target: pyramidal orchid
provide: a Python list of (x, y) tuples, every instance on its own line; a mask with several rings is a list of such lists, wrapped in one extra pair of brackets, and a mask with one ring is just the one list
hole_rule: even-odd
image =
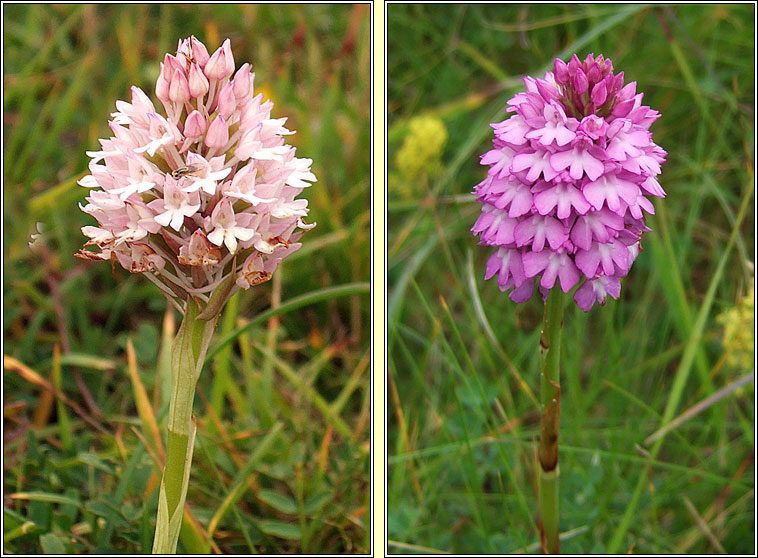
[(254, 93), (254, 74), (247, 62), (236, 69), (229, 38), (212, 55), (196, 37), (180, 40), (175, 55), (166, 54), (154, 89), (161, 106), (157, 107), (140, 87), (131, 87), (131, 103), (118, 100), (109, 125), (113, 136), (100, 140), (101, 150), (90, 152), (89, 174), (78, 182), (91, 191), (81, 209), (96, 219), (98, 225), (81, 228), (88, 241), (76, 256), (88, 260), (110, 260), (132, 273), (142, 274), (159, 287), (171, 304), (185, 316), (174, 343), (172, 354), (173, 385), (169, 411), (167, 457), (161, 486), (153, 553), (175, 553), (188, 482), (195, 430), (191, 412), (194, 390), (214, 328), (225, 302), (236, 292), (269, 280), (281, 261), (299, 248), (301, 232), (316, 225), (306, 223), (307, 201), (297, 196), (317, 178), (310, 172), (311, 159), (296, 158), (296, 151), (284, 138), (293, 133), (285, 127), (286, 118), (271, 118), (273, 103)]
[(573, 299), (585, 313), (596, 303), (602, 306), (608, 297), (619, 298), (622, 280), (641, 251), (641, 234), (650, 230), (645, 223), (645, 215), (655, 213), (650, 198), (666, 196), (657, 178), (667, 153), (653, 142), (649, 127), (661, 115), (642, 103), (643, 93), (637, 93), (635, 81), (624, 85), (623, 72), (614, 75), (611, 60), (589, 54), (582, 62), (575, 54), (568, 64), (556, 58), (553, 72), (547, 72), (542, 79), (524, 77), (525, 89), (508, 101), (510, 118), (492, 125), (494, 132), (493, 148), (482, 156), (481, 163), (489, 167), (487, 177), (473, 191), (483, 209), (472, 230), (480, 238), (480, 244), (494, 249), (486, 265), (485, 280), (496, 276), (499, 288), (517, 303), (527, 302), (537, 287), (546, 303), (540, 344), (543, 360), (540, 458), (540, 514), (543, 551), (558, 552), (558, 429), (560, 390), (558, 376), (564, 294), (575, 288)]
[(611, 60), (589, 55), (582, 63), (575, 55), (568, 64), (555, 59), (554, 72), (547, 72), (543, 79), (524, 77), (526, 90), (508, 101), (510, 118), (492, 125), (494, 132), (493, 148), (480, 161), (489, 168), (487, 177), (474, 189), (483, 211), (472, 230), (480, 236), (480, 244), (495, 248), (487, 264), (486, 279), (497, 276), (498, 286), (516, 302), (529, 301), (537, 284), (544, 298), (556, 284), (565, 294), (578, 284), (573, 300), (586, 312), (596, 303), (604, 304), (607, 296), (619, 298), (620, 284), (640, 251), (641, 234), (647, 230), (644, 215), (655, 213), (650, 198), (666, 196), (656, 178), (667, 153), (653, 142), (649, 128), (660, 114), (642, 104), (643, 93), (636, 93), (636, 82), (624, 85), (623, 72), (614, 75)]

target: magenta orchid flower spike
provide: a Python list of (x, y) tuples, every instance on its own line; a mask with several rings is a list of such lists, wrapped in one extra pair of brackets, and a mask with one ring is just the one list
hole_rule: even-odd
[(541, 362), (538, 509), (541, 546), (544, 553), (557, 555), (560, 546), (559, 477), (560, 357), (564, 295), (579, 285), (574, 294), (575, 303), (586, 313), (596, 302), (603, 306), (608, 295), (616, 299), (620, 296), (620, 279), (625, 277), (641, 249), (641, 233), (651, 230), (645, 225), (645, 214), (655, 213), (649, 196), (666, 196), (656, 178), (667, 153), (653, 142), (649, 128), (660, 114), (642, 104), (642, 93), (637, 94), (635, 81), (624, 86), (623, 73), (614, 75), (611, 60), (589, 54), (582, 63), (575, 54), (568, 64), (556, 58), (553, 72), (547, 72), (543, 79), (524, 77), (526, 89), (508, 101), (511, 117), (494, 125), (493, 149), (482, 156), (481, 163), (489, 167), (487, 178), (474, 188), (483, 211), (471, 231), (480, 237), (480, 244), (495, 248), (487, 263), (485, 280), (497, 276), (500, 291), (511, 291), (509, 296), (515, 303), (530, 300), (537, 284), (545, 302), (540, 341)]
[(618, 299), (621, 278), (625, 277), (640, 251), (641, 233), (651, 230), (645, 225), (645, 213), (655, 213), (649, 196), (665, 197), (665, 193), (656, 178), (667, 153), (653, 142), (649, 127), (661, 115), (642, 103), (643, 93), (636, 93), (636, 81), (624, 85), (623, 72), (614, 75), (611, 60), (589, 54), (583, 63), (574, 55), (568, 64), (556, 58), (553, 72), (547, 72), (542, 80), (525, 76), (526, 92), (518, 93), (508, 103), (512, 117), (492, 125), (495, 137), (493, 149), (482, 156), (481, 164), (489, 166), (487, 178), (475, 187), (475, 193), (482, 206), (482, 213), (471, 231), (480, 236), (480, 244), (496, 248), (487, 264), (486, 279), (496, 276), (501, 291), (512, 290), (509, 297), (517, 303), (530, 300), (537, 282), (544, 297), (556, 285), (565, 293), (581, 282), (573, 297), (580, 308), (588, 312), (595, 302), (603, 305), (607, 295)]
[(236, 72), (229, 39), (211, 56), (202, 43), (193, 37), (179, 41), (177, 55), (166, 55), (154, 90), (166, 113), (160, 112), (142, 90), (133, 86), (131, 103), (118, 100), (109, 125), (114, 137), (100, 140), (101, 151), (90, 152), (89, 174), (78, 183), (92, 190), (82, 210), (98, 220), (98, 226), (84, 226), (81, 232), (90, 239), (84, 246), (95, 246), (99, 251), (80, 250), (78, 258), (117, 261), (129, 272), (146, 274), (182, 312), (181, 301), (191, 297), (203, 302), (231, 274), (238, 288), (244, 289), (268, 280), (283, 258), (298, 249), (301, 231), (315, 226), (304, 222), (308, 201), (296, 197), (317, 178), (310, 172), (311, 160), (295, 157), (295, 148), (286, 144), (284, 136), (294, 133), (284, 127), (286, 118), (271, 119), (272, 102), (253, 92), (254, 75), (246, 62)]
[(192, 415), (195, 388), (215, 326), (226, 302), (236, 292), (269, 280), (281, 261), (300, 247), (300, 234), (316, 224), (306, 224), (307, 201), (297, 196), (317, 178), (310, 172), (311, 160), (295, 157), (295, 149), (284, 141), (291, 132), (284, 125), (287, 118), (271, 119), (272, 102), (254, 94), (254, 76), (247, 62), (236, 70), (229, 39), (211, 55), (200, 41), (192, 37), (179, 41), (176, 55), (166, 54), (154, 91), (164, 110), (158, 110), (148, 96), (136, 86), (131, 88), (131, 103), (118, 101), (109, 125), (114, 137), (100, 140), (101, 150), (90, 153), (89, 174), (78, 182), (91, 190), (83, 211), (95, 217), (99, 226), (84, 226), (82, 231), (96, 251), (79, 250), (78, 258), (116, 262), (129, 272), (145, 274), (184, 316), (171, 349), (172, 387), (167, 422), (167, 453), (159, 495), (153, 553), (170, 554), (176, 551), (189, 481), (196, 428)]

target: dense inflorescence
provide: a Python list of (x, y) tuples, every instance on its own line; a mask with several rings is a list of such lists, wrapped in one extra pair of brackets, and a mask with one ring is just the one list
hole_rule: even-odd
[(229, 39), (211, 55), (203, 44), (193, 37), (179, 41), (176, 55), (166, 55), (154, 90), (166, 113), (160, 113), (143, 90), (133, 86), (131, 103), (118, 100), (109, 125), (114, 137), (100, 140), (101, 151), (90, 152), (89, 174), (78, 183), (92, 190), (82, 210), (96, 218), (99, 226), (84, 226), (81, 232), (90, 239), (84, 246), (96, 246), (98, 251), (80, 250), (78, 258), (117, 261), (129, 272), (144, 273), (174, 301), (193, 297), (204, 301), (231, 275), (239, 289), (267, 281), (283, 258), (298, 249), (302, 230), (314, 227), (303, 220), (308, 212), (307, 201), (296, 197), (317, 178), (310, 171), (311, 159), (295, 158), (295, 148), (286, 144), (283, 136), (293, 134), (284, 125), (287, 118), (271, 119), (272, 102), (254, 94), (254, 74), (247, 62), (236, 71)]
[(649, 127), (661, 115), (642, 103), (643, 93), (636, 93), (636, 81), (624, 85), (623, 72), (614, 75), (611, 60), (589, 54), (582, 63), (575, 55), (568, 64), (556, 58), (553, 72), (547, 72), (542, 80), (525, 76), (526, 92), (518, 93), (508, 103), (512, 117), (492, 125), (495, 137), (493, 149), (482, 156), (481, 164), (489, 166), (487, 178), (475, 187), (475, 194), (482, 205), (482, 213), (471, 231), (480, 236), (480, 244), (497, 248), (487, 263), (486, 280), (497, 275), (501, 291), (512, 290), (509, 298), (520, 303), (531, 298), (537, 280), (544, 299), (557, 282), (565, 293), (581, 282), (573, 297), (580, 308), (587, 312), (595, 302), (604, 304), (607, 294), (618, 299), (621, 281), (641, 250), (640, 239), (643, 232), (651, 230), (645, 225), (644, 213), (655, 213), (648, 196), (666, 196), (656, 178), (667, 153), (653, 142)]

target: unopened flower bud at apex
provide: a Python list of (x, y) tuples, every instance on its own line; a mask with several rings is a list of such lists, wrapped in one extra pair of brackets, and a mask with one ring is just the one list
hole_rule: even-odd
[(169, 87), (169, 98), (173, 103), (182, 104), (189, 100), (191, 96), (187, 79), (181, 70), (178, 69), (174, 71)]
[(189, 38), (191, 51), (190, 56), (195, 59), (195, 60), (202, 69), (208, 61), (210, 56), (204, 44), (193, 36)]
[(573, 84), (574, 90), (576, 94), (580, 95), (586, 92), (588, 87), (588, 80), (586, 76), (583, 71), (579, 70), (575, 74), (573, 78)]
[(209, 90), (209, 84), (208, 80), (200, 67), (197, 63), (192, 63), (190, 66), (188, 83), (190, 94), (193, 98), (203, 97)]
[[(97, 220), (97, 227), (87, 226), (81, 230), (88, 239), (77, 257), (92, 261), (110, 259), (121, 264), (128, 272), (148, 274), (178, 309), (188, 296), (203, 302), (231, 275), (237, 288), (247, 288), (265, 281), (285, 257), (299, 248), (302, 232), (313, 227), (302, 220), (308, 212), (307, 200), (296, 197), (317, 178), (310, 172), (311, 160), (295, 157), (295, 148), (286, 144), (285, 136), (294, 133), (284, 127), (284, 118), (271, 118), (273, 103), (254, 93), (250, 64), (244, 64), (236, 73), (229, 39), (210, 56), (197, 38), (179, 40), (177, 55), (165, 55), (154, 90), (162, 105), (161, 113), (145, 93), (133, 86), (131, 103), (118, 101), (109, 125), (114, 137), (101, 140), (101, 150), (88, 152), (90, 173), (78, 182), (89, 190), (83, 210)], [(230, 134), (230, 123), (234, 125), (235, 134)]]
[(231, 51), (230, 40), (226, 39), (222, 46), (217, 49), (210, 57), (204, 68), (205, 75), (210, 79), (218, 80), (222, 80), (230, 77), (234, 70), (234, 60)]
[(568, 82), (569, 76), (569, 72), (568, 67), (566, 63), (559, 59), (555, 59), (554, 64), (554, 76), (558, 84), (564, 85)]
[(509, 102), (511, 118), (492, 125), (495, 131), (493, 149), (482, 156), (481, 163), (489, 167), (487, 178), (474, 188), (483, 211), (471, 231), (480, 237), (480, 244), (497, 249), (487, 264), (486, 279), (497, 276), (501, 291), (511, 291), (510, 298), (518, 303), (530, 299), (537, 284), (544, 298), (553, 287), (568, 292), (579, 284), (573, 299), (586, 312), (596, 303), (604, 304), (607, 295), (618, 298), (621, 278), (625, 277), (640, 251), (640, 236), (648, 230), (644, 216), (655, 212), (648, 196), (666, 196), (656, 178), (667, 153), (654, 143), (648, 129), (660, 114), (641, 104), (642, 94), (636, 94), (635, 82), (623, 86), (623, 74), (613, 75), (612, 61), (590, 55), (582, 62), (575, 54), (568, 63), (555, 59), (552, 72), (545, 73), (544, 79), (524, 78), (528, 94), (519, 93)]

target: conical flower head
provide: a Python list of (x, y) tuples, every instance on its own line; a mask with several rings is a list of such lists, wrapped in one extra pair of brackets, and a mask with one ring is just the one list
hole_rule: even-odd
[(114, 137), (100, 140), (101, 150), (88, 153), (90, 174), (78, 182), (91, 190), (83, 210), (97, 219), (98, 227), (88, 226), (81, 230), (90, 240), (84, 246), (95, 246), (99, 251), (80, 250), (78, 257), (91, 260), (108, 259), (119, 262), (127, 271), (147, 274), (175, 303), (190, 296), (203, 301), (231, 275), (239, 288), (247, 288), (269, 278), (282, 259), (299, 248), (301, 231), (313, 227), (303, 221), (308, 212), (307, 201), (296, 197), (317, 178), (310, 172), (311, 160), (295, 157), (295, 148), (287, 145), (283, 136), (293, 133), (283, 126), (286, 119), (271, 119), (273, 103), (254, 93), (251, 66), (245, 63), (234, 74), (234, 59), (228, 38), (212, 55), (195, 37), (180, 40), (176, 55), (166, 55), (154, 90), (163, 107), (158, 110), (146, 94), (133, 86), (131, 103), (118, 101), (109, 125)]
[(510, 298), (519, 303), (530, 299), (537, 282), (544, 298), (552, 287), (568, 292), (580, 283), (573, 298), (585, 312), (608, 297), (619, 298), (620, 282), (641, 250), (641, 233), (650, 230), (645, 224), (645, 213), (654, 214), (654, 207), (649, 198), (666, 196), (656, 178), (667, 153), (653, 142), (649, 127), (661, 115), (642, 103), (642, 93), (636, 93), (635, 81), (624, 86), (623, 73), (614, 74), (611, 60), (589, 54), (582, 62), (575, 54), (568, 63), (556, 58), (553, 72), (547, 72), (543, 79), (524, 77), (526, 89), (508, 101), (511, 117), (494, 125), (493, 149), (483, 155), (480, 163), (489, 167), (487, 178), (474, 188), (483, 211), (471, 231), (480, 236), (480, 244), (496, 248), (487, 263), (486, 279), (497, 276), (501, 291), (511, 290)]

